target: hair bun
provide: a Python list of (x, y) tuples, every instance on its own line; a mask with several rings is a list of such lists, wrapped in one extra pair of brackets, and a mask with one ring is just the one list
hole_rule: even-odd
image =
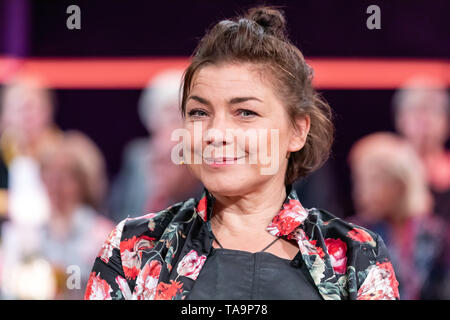
[(284, 15), (282, 11), (273, 7), (261, 6), (263, 7), (256, 7), (249, 10), (246, 18), (254, 21), (258, 24), (262, 26), (267, 34), (270, 34), (281, 38), (285, 38), (286, 21)]

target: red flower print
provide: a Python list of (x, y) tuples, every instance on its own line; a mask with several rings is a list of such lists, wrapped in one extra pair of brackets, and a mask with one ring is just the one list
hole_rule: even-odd
[(138, 237), (134, 236), (130, 239), (127, 239), (121, 242), (120, 243), (120, 250), (123, 251), (127, 250), (130, 251), (146, 250), (154, 247), (154, 241), (157, 239), (147, 236), (142, 236)]
[(300, 250), (301, 250), (302, 254), (313, 255), (317, 255), (322, 259), (324, 258), (325, 254), (323, 250), (320, 246), (316, 246), (317, 242), (317, 240), (309, 240), (308, 237), (305, 232), (301, 228), (297, 228), (294, 232), (291, 237), (291, 239), (295, 240), (299, 246)]
[(339, 274), (343, 274), (346, 272), (347, 258), (346, 254), (347, 250), (347, 244), (340, 239), (334, 239), (328, 238), (324, 240), (327, 248), (331, 261), (334, 271)]
[(137, 277), (135, 286), (134, 291), (134, 297), (138, 300), (150, 300), (154, 299), (156, 293), (156, 289), (158, 282), (162, 266), (158, 260), (153, 260), (144, 265), (142, 270)]
[(125, 222), (125, 220), (124, 220), (118, 224), (111, 232), (103, 244), (97, 256), (103, 261), (103, 262), (108, 263), (111, 256), (114, 248), (119, 248), (120, 241), (122, 233), (123, 226)]
[(128, 283), (124, 278), (120, 276), (116, 276), (115, 280), (125, 300), (129, 300), (132, 299), (132, 295)]
[(395, 273), (395, 272), (391, 263), (392, 262), (386, 261), (388, 262), (382, 262), (384, 263), (377, 262), (377, 265), (381, 268), (387, 270), (389, 274), (389, 278), (390, 286), (393, 290), (394, 291), (393, 293), (396, 298), (400, 297), (399, 296), (399, 293), (398, 288), (399, 284), (396, 278)]
[(139, 237), (133, 236), (132, 238), (120, 242), (120, 250), (123, 268), (126, 278), (130, 279), (134, 279), (138, 275), (140, 267), (141, 267), (142, 253), (143, 250), (148, 250), (153, 248), (155, 239), (147, 236), (143, 236)]
[(181, 282), (173, 281), (175, 280), (170, 280), (170, 284), (160, 282), (157, 287), (156, 290), (155, 300), (171, 300), (179, 293), (181, 293), (183, 284)]
[(317, 241), (315, 240), (310, 240), (312, 241), (308, 241), (315, 247), (315, 251), (317, 252), (311, 251), (310, 250), (309, 254), (317, 254), (323, 259), (325, 255), (325, 254), (322, 248), (321, 247), (316, 245)]
[(191, 280), (196, 280), (198, 276), (200, 271), (204, 264), (206, 260), (206, 256), (204, 255), (199, 256), (195, 250), (192, 250), (188, 253), (187, 253), (179, 263), (177, 269), (177, 273), (182, 276), (183, 276), (193, 279)]
[(396, 279), (394, 271), (390, 262), (381, 263), (377, 262), (376, 265), (372, 265), (368, 268), (369, 272), (364, 282), (359, 289), (357, 295), (357, 300), (393, 300), (399, 298), (398, 286), (398, 282)]
[(307, 218), (308, 212), (304, 209), (299, 201), (294, 199), (290, 199), (288, 203), (283, 204), (283, 208), (273, 219), (271, 223), (266, 229), (273, 235), (278, 236), (283, 235), (287, 235), (291, 233)]
[(207, 200), (207, 196), (205, 195), (199, 202), (196, 209), (199, 215), (202, 219), (204, 221), (206, 221)]
[(96, 274), (95, 272), (91, 272), (85, 293), (84, 300), (111, 300), (111, 295), (112, 289), (109, 285), (108, 282), (100, 278), (100, 274)]
[(290, 199), (288, 203), (284, 203), (283, 205), (283, 209), (285, 210), (294, 211), (303, 211), (304, 209), (299, 201), (294, 199)]
[(375, 247), (376, 245), (375, 241), (374, 240), (370, 234), (364, 230), (360, 228), (354, 228), (348, 232), (347, 235), (347, 236), (356, 241), (361, 242), (367, 242), (371, 245)]

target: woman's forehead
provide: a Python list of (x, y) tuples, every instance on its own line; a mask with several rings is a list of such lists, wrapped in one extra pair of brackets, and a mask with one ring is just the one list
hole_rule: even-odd
[(210, 95), (218, 94), (228, 96), (248, 96), (249, 94), (258, 95), (261, 97), (265, 96), (271, 88), (263, 81), (259, 72), (252, 65), (246, 64), (223, 64), (219, 65), (210, 65), (202, 68), (194, 75), (190, 94), (199, 93)]

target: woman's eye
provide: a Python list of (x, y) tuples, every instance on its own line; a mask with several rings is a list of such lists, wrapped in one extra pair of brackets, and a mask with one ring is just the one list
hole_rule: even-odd
[(193, 109), (188, 112), (189, 117), (202, 117), (207, 116), (207, 113), (204, 111), (200, 109)]
[(239, 109), (238, 111), (239, 115), (243, 116), (245, 118), (249, 118), (257, 115), (258, 114), (250, 110), (244, 109)]

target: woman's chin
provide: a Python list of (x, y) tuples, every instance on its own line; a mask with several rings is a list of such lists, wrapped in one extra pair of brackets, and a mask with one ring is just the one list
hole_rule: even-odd
[(254, 181), (254, 177), (231, 175), (225, 176), (217, 175), (202, 179), (203, 185), (207, 188), (209, 192), (219, 194), (225, 196), (241, 196), (254, 189), (263, 182), (261, 181)]
[(243, 181), (242, 182), (235, 178), (231, 177), (217, 178), (215, 179), (211, 177), (211, 179), (204, 179), (203, 183), (206, 188), (212, 193), (217, 193), (224, 196), (234, 196), (241, 195), (248, 184)]

